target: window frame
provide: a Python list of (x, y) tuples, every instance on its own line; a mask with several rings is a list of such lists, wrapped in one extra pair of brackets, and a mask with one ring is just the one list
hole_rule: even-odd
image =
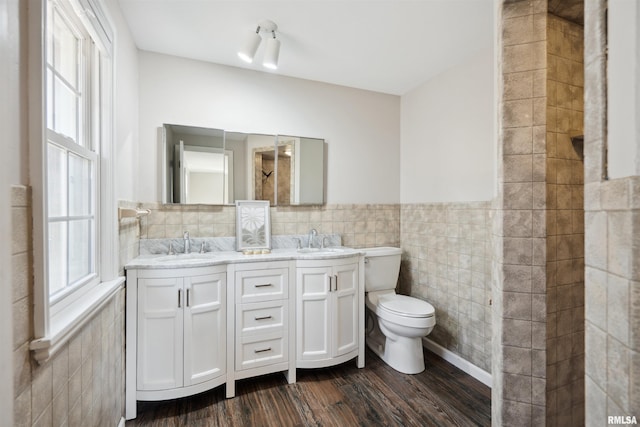
[[(66, 223), (67, 244), (66, 261), (67, 280), (61, 290), (53, 295), (48, 285), (48, 298), (52, 317), (74, 301), (72, 294), (82, 295), (85, 287), (95, 286), (100, 280), (99, 244), (100, 238), (98, 231), (100, 205), (96, 199), (100, 192), (100, 174), (99, 163), (101, 146), (99, 133), (94, 131), (95, 126), (100, 124), (103, 115), (101, 105), (95, 111), (93, 107), (101, 100), (98, 85), (101, 79), (99, 66), (100, 61), (98, 48), (83, 24), (74, 11), (70, 10), (71, 5), (57, 1), (47, 3), (53, 6), (48, 12), (47, 23), (59, 18), (63, 20), (71, 32), (79, 41), (76, 62), (76, 83), (69, 82), (55, 62), (56, 52), (45, 52), (45, 58), (51, 56), (54, 63), (50, 65), (48, 59), (45, 64), (45, 74), (51, 73), (52, 77), (51, 81), (45, 80), (45, 85), (52, 85), (45, 91), (46, 107), (56, 105), (55, 99), (57, 92), (56, 78), (61, 79), (78, 94), (76, 118), (75, 138), (55, 131), (56, 117), (54, 108), (51, 126), (47, 122), (46, 129), (45, 166), (49, 168), (48, 155), (50, 146), (54, 146), (64, 151), (66, 166), (66, 214), (55, 217), (47, 211), (47, 230), (54, 223)], [(91, 272), (78, 280), (69, 284), (69, 263), (70, 253), (68, 245), (71, 221), (73, 216), (70, 211), (69, 171), (71, 154), (89, 161), (93, 178), (90, 187), (90, 212), (85, 218), (93, 221), (90, 231), (91, 237), (90, 260)], [(47, 47), (55, 48), (55, 42), (48, 43)], [(48, 41), (48, 28), (44, 34)], [(51, 93), (53, 100), (48, 99)]]
[[(29, 118), (30, 175), (32, 186), (33, 246), (34, 262), (34, 338), (30, 344), (37, 362), (43, 363), (51, 357), (123, 287), (124, 278), (118, 276), (118, 235), (114, 189), (113, 157), (114, 147), (114, 51), (115, 37), (111, 21), (99, 0), (54, 0), (57, 6), (74, 15), (71, 22), (80, 24), (91, 42), (82, 47), (90, 76), (86, 76), (88, 95), (83, 110), (85, 126), (79, 124), (87, 139), (94, 141), (95, 155), (93, 171), (95, 193), (93, 197), (95, 229), (94, 277), (73, 289), (66, 289), (63, 294), (50, 298), (48, 278), (49, 263), (48, 250), (48, 212), (47, 153), (50, 142), (57, 145), (76, 144), (66, 141), (63, 135), (48, 129), (47, 116), (47, 48), (47, 17), (49, 0), (36, 0), (28, 12), (29, 52)], [(86, 144), (84, 150), (93, 148)]]

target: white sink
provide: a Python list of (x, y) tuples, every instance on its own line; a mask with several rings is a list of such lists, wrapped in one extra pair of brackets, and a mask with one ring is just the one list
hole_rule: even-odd
[(328, 248), (301, 248), (296, 250), (298, 251), (296, 252), (305, 254), (310, 253), (316, 254), (329, 253), (337, 253), (344, 252), (344, 249), (338, 248), (334, 248), (330, 247)]

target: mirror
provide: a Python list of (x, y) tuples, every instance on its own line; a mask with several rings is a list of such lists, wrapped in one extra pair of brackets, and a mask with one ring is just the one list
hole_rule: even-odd
[(238, 200), (264, 200), (275, 206), (324, 204), (325, 162), (325, 141), (320, 139), (291, 136), (279, 136), (226, 131), (222, 130), (179, 125), (165, 124), (160, 130), (162, 160), (161, 187), (163, 191), (163, 203), (231, 205)]

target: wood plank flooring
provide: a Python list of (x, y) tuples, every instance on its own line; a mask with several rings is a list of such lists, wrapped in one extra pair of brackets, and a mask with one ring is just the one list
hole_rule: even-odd
[(482, 426), (490, 426), (490, 388), (425, 349), (426, 371), (417, 375), (404, 375), (392, 369), (367, 348), (365, 369), (358, 369), (354, 360), (335, 367), (311, 370), (297, 369), (297, 384), (288, 384), (281, 373), (236, 382), (236, 398), (224, 399), (224, 386), (187, 398), (161, 402), (138, 402), (138, 417), (126, 423), (126, 427), (143, 426), (226, 426), (239, 427), (252, 426)]

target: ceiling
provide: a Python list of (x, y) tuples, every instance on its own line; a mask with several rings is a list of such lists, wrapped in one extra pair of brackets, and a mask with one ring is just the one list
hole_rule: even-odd
[[(402, 95), (445, 70), (491, 47), (493, 42), (493, 0), (289, 0), (281, 1), (259, 0), (118, 0), (138, 49), (215, 63), (397, 95)], [(270, 71), (260, 66), (265, 42), (261, 44), (253, 64), (246, 64), (238, 58), (237, 51), (262, 20), (273, 20), (278, 26), (277, 36), (281, 41), (278, 71)]]

